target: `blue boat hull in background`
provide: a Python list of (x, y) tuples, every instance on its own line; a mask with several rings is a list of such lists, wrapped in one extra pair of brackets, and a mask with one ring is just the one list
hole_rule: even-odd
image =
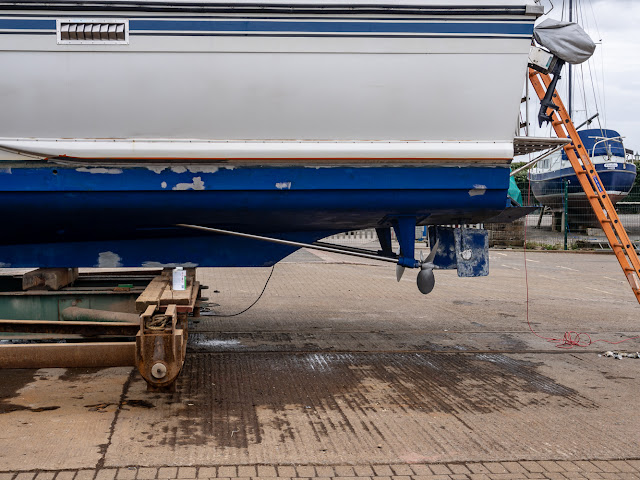
[[(563, 192), (565, 179), (569, 181), (568, 192), (568, 210), (572, 213), (585, 213), (585, 209), (590, 209), (590, 205), (586, 196), (572, 167), (549, 172), (532, 174), (530, 178), (532, 193), (541, 204), (556, 210), (562, 210), (564, 205)], [(596, 164), (596, 170), (606, 191), (614, 204), (627, 196), (633, 186), (636, 175), (636, 166), (632, 163), (625, 163), (619, 162), (615, 168), (607, 167), (601, 163)]]
[(509, 166), (450, 166), (364, 167), (218, 167), (197, 165), (165, 167), (92, 167), (54, 164), (45, 162), (4, 163), (0, 171), (0, 211), (5, 227), (0, 240), (0, 267), (40, 267), (231, 266), (269, 266), (293, 252), (296, 248), (227, 236), (203, 234), (175, 226), (178, 222), (253, 233), (305, 242), (311, 242), (342, 231), (388, 226), (399, 216), (414, 216), (419, 225), (476, 223), (491, 218), (506, 209), (509, 180)]

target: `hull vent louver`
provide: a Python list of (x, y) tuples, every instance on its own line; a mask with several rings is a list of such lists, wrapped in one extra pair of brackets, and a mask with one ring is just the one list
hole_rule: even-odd
[(127, 20), (117, 20), (103, 19), (97, 20), (73, 19), (57, 21), (57, 40), (58, 44), (129, 44), (129, 29)]

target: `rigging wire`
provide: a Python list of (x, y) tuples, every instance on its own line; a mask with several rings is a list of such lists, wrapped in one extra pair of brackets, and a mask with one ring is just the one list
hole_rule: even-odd
[[(598, 98), (600, 95), (600, 90), (602, 90), (602, 97), (600, 100), (602, 107), (602, 120), (598, 120), (601, 129), (603, 129), (603, 123), (606, 129), (607, 121), (607, 117), (606, 113), (607, 109), (606, 104), (605, 76), (604, 61), (605, 56), (604, 53), (604, 42), (600, 30), (597, 17), (594, 10), (592, 0), (587, 0), (591, 13), (591, 17), (595, 25), (595, 29), (597, 34), (598, 42), (600, 46), (600, 62), (601, 78), (599, 80), (596, 72), (596, 81), (593, 80), (593, 74), (591, 74), (592, 87), (594, 92), (594, 100), (597, 92)], [(589, 67), (591, 70), (591, 62), (589, 62)], [(601, 89), (597, 87), (601, 84)], [(596, 108), (598, 100), (596, 100)]]
[[(594, 102), (596, 106), (596, 112), (600, 113), (600, 109), (598, 99), (598, 90), (596, 87), (596, 81), (594, 81), (594, 74), (591, 63), (587, 65), (589, 72), (590, 78), (592, 86), (592, 90), (594, 98)], [(601, 130), (603, 129), (603, 122), (606, 126), (606, 115), (603, 111), (602, 115), (598, 115), (598, 124)], [(602, 119), (599, 117), (603, 117)]]
[[(593, 92), (595, 105), (597, 113), (600, 113), (599, 103), (603, 103), (598, 98), (600, 91), (599, 85), (600, 83), (596, 73), (594, 82), (593, 73), (590, 74), (591, 82), (591, 87)], [(579, 3), (579, 14), (585, 29), (590, 30), (591, 26), (590, 17), (586, 14), (585, 1), (587, 0), (582, 0), (584, 1)], [(600, 40), (599, 43), (602, 44), (601, 40), (593, 7), (591, 0), (588, 0), (592, 15), (591, 16), (596, 23), (596, 31)], [(604, 112), (602, 112), (603, 119), (598, 121), (601, 131), (603, 127), (602, 122), (606, 125), (606, 116)], [(587, 86), (583, 76), (583, 84), (585, 91), (585, 109), (587, 104), (586, 93)], [(589, 62), (588, 67), (591, 73), (592, 66), (592, 62)], [(604, 82), (601, 83), (604, 89)]]
[[(584, 66), (580, 64), (580, 72), (582, 83), (583, 102), (586, 119), (590, 118), (590, 115), (587, 104), (587, 91), (585, 79), (584, 74)], [(596, 108), (596, 112), (597, 114), (597, 110)]]

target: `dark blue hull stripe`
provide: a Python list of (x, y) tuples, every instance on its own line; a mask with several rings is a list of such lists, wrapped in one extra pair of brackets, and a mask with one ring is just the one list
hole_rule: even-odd
[(250, 20), (232, 21), (226, 20), (204, 21), (192, 21), (130, 20), (130, 31), (184, 31), (231, 32), (239, 31), (244, 32), (293, 32), (326, 33), (406, 33), (453, 34), (484, 34), (531, 35), (533, 31), (533, 24), (450, 23), (404, 22), (360, 22), (346, 21), (342, 22), (326, 21), (303, 22), (297, 21), (254, 21)]
[[(171, 20), (146, 19), (130, 19), (130, 33), (155, 32), (186, 32), (190, 33), (201, 32), (235, 32), (246, 34), (264, 32), (335, 34), (408, 34), (453, 35), (493, 35), (530, 37), (533, 32), (533, 23), (442, 22), (352, 21), (294, 21), (272, 20)], [(51, 19), (6, 19), (0, 19), (0, 30), (56, 30), (56, 21)]]

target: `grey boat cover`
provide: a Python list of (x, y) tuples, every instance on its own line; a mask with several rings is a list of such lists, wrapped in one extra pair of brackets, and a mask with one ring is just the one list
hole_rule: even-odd
[(579, 64), (584, 62), (592, 56), (595, 50), (596, 45), (582, 27), (575, 23), (565, 22), (552, 19), (547, 19), (534, 28), (534, 37), (537, 42), (559, 58), (571, 64)]

